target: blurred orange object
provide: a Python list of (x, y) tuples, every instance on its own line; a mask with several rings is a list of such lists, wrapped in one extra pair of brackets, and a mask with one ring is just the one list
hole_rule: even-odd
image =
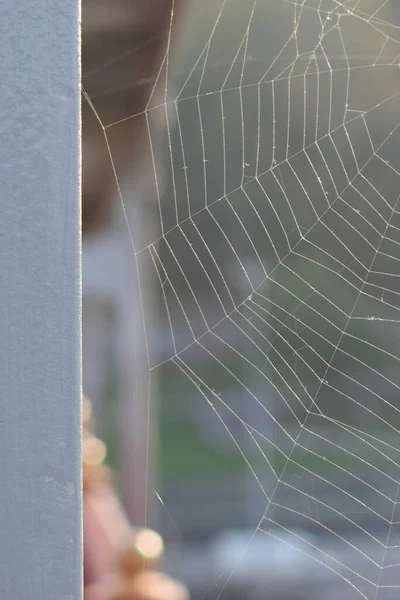
[(161, 573), (152, 570), (162, 556), (164, 551), (162, 538), (154, 531), (147, 529), (134, 530), (129, 523), (111, 485), (110, 471), (102, 464), (106, 454), (106, 449), (103, 443), (92, 435), (89, 428), (91, 411), (89, 402), (84, 397), (83, 418), (83, 501), (84, 549), (84, 600), (187, 600), (188, 595), (184, 586)]

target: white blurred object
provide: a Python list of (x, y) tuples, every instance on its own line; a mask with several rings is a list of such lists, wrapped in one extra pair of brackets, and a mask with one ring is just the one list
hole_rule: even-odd
[[(120, 488), (125, 509), (131, 521), (136, 525), (154, 526), (155, 501), (147, 495), (148, 480), (155, 486), (156, 471), (154, 454), (149, 447), (148, 435), (157, 429), (155, 406), (150, 412), (149, 381), (149, 369), (141, 301), (141, 293), (145, 299), (147, 315), (154, 314), (152, 286), (154, 274), (143, 270), (139, 276), (133, 242), (137, 243), (135, 232), (142, 235), (140, 248), (157, 238), (158, 234), (152, 211), (164, 189), (165, 179), (163, 170), (162, 141), (165, 134), (167, 114), (171, 127), (173, 122), (172, 109), (168, 104), (169, 113), (164, 107), (165, 90), (155, 89), (154, 102), (161, 108), (152, 111), (148, 126), (151, 131), (151, 153), (148, 144), (142, 143), (143, 150), (134, 170), (128, 165), (127, 172), (118, 177), (118, 185), (115, 189), (110, 218), (106, 227), (88, 235), (83, 239), (82, 256), (83, 269), (82, 282), (83, 308), (83, 390), (92, 401), (94, 416), (101, 428), (102, 411), (99, 405), (104, 390), (107, 354), (112, 336), (118, 375), (117, 396), (115, 400), (116, 421), (118, 429), (118, 469), (120, 477)], [(156, 378), (152, 377), (153, 398)]]
[[(277, 529), (268, 534), (261, 531), (256, 532), (249, 530), (226, 531), (217, 536), (210, 546), (210, 562), (213, 566), (214, 576), (221, 581), (229, 581), (228, 585), (231, 589), (238, 588), (246, 591), (246, 597), (253, 600), (290, 598), (292, 600), (319, 598), (322, 589), (337, 581), (337, 575), (323, 564), (324, 554), (316, 549), (322, 546), (318, 538), (313, 539), (310, 534), (299, 530), (288, 532)], [(334, 569), (338, 573), (338, 564)]]
[(118, 428), (118, 456), (121, 488), (124, 504), (130, 518), (137, 524), (142, 524), (146, 503), (143, 490), (146, 484), (146, 475), (144, 471), (146, 462), (146, 427), (141, 416), (147, 412), (148, 395), (146, 390), (140, 389), (143, 379), (147, 380), (148, 368), (142, 332), (143, 324), (138, 291), (137, 275), (130, 240), (126, 230), (117, 223), (114, 227), (85, 239), (83, 245), (83, 275), (82, 279), (83, 309), (83, 386), (85, 394), (92, 399), (94, 416), (101, 430), (102, 424), (102, 414), (101, 405), (107, 373), (107, 351), (110, 347), (110, 338), (115, 351), (114, 363), (118, 372), (117, 396), (113, 410)]

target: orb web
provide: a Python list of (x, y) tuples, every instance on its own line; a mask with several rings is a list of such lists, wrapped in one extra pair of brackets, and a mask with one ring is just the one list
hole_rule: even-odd
[[(150, 375), (169, 372), (170, 395), (181, 386), (184, 390), (177, 413), (200, 409), (196, 424), (240, 459), (256, 500), (248, 517), (253, 533), (248, 542), (261, 535), (282, 541), (330, 572), (349, 598), (398, 598), (400, 582), (399, 441), (400, 416), (399, 389), (400, 245), (400, 127), (400, 12), (396, 2), (376, 0), (329, 0), (226, 2), (201, 5), (192, 7), (183, 32), (185, 42), (176, 68), (171, 61), (169, 44), (145, 112), (114, 123), (101, 122), (113, 158), (112, 134), (131, 119), (144, 118), (155, 209), (151, 233), (126, 216), (132, 239), (132, 258), (140, 275), (151, 273), (158, 302), (157, 328), (143, 289), (142, 304)], [(234, 575), (236, 566), (219, 580), (217, 598)], [(166, 125), (160, 163), (157, 123)], [(124, 208), (130, 202), (121, 192)]]

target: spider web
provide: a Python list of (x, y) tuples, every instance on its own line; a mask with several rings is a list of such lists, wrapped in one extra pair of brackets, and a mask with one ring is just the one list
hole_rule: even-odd
[[(127, 199), (122, 194), (139, 274), (152, 272), (159, 302), (162, 345), (143, 288), (142, 301), (150, 373), (158, 373), (167, 366), (205, 408), (220, 437), (241, 457), (260, 498), (248, 547), (260, 535), (279, 540), (320, 565), (342, 584), (341, 598), (398, 599), (400, 580), (399, 442), (400, 414), (399, 394), (400, 250), (400, 127), (400, 12), (396, 2), (387, 0), (228, 1), (206, 4), (193, 8), (184, 33), (188, 39), (178, 73), (172, 73), (168, 48), (146, 111), (147, 138), (156, 204), (156, 233), (150, 233), (130, 218)], [(159, 165), (156, 122), (166, 120), (163, 168)], [(113, 156), (112, 135), (126, 120), (102, 124)], [(214, 597), (221, 595), (239, 567), (234, 565), (222, 578)], [(234, 401), (232, 390), (240, 390), (240, 402)]]

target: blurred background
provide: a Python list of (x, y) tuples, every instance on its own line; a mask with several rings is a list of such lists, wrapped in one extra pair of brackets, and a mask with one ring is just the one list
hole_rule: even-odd
[(399, 366), (400, 154), (400, 4), (395, 0), (212, 0), (194, 1), (83, 0), (83, 345), (84, 393), (92, 399), (98, 433), (107, 442), (109, 464), (116, 470), (120, 495), (132, 523), (156, 528), (166, 542), (165, 570), (186, 582), (194, 599), (398, 599), (400, 576)]

